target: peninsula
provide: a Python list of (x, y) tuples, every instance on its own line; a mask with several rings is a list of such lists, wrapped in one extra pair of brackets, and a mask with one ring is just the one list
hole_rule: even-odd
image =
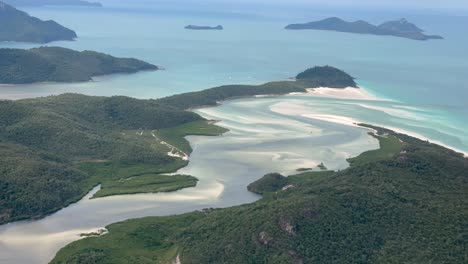
[(193, 25), (189, 25), (185, 27), (185, 29), (194, 30), (224, 30), (223, 26), (222, 25), (214, 26), (201, 26)]
[(24, 84), (40, 82), (79, 82), (90, 81), (95, 76), (122, 73), (134, 73), (139, 71), (154, 70), (158, 70), (157, 66), (136, 59), (128, 58), (117, 58), (105, 54), (92, 51), (83, 51), (81, 52), (59, 47), (41, 47), (28, 50), (18, 49), (0, 49), (0, 83), (5, 84)]
[(436, 35), (428, 35), (424, 34), (424, 30), (421, 29), (414, 24), (409, 22), (404, 18), (399, 20), (386, 22), (376, 26), (362, 20), (351, 22), (345, 21), (336, 17), (332, 17), (319, 21), (300, 24), (290, 24), (284, 28), (288, 30), (322, 30), (343, 32), (387, 36), (393, 36), (416, 40), (444, 39), (443, 37)]
[[(248, 186), (249, 190), (264, 197), (255, 203), (222, 209), (208, 209), (176, 216), (135, 219), (109, 225), (105, 235), (87, 237), (63, 248), (51, 263), (304, 263), (403, 263), (463, 263), (467, 256), (460, 231), (467, 225), (466, 214), (467, 209), (466, 196), (468, 159), (461, 154), (434, 144), (382, 128), (363, 124), (380, 143), (380, 148), (349, 159), (350, 168), (340, 171), (311, 171), (285, 177), (279, 174), (270, 174)], [(218, 101), (244, 96), (305, 92), (308, 87), (346, 87), (353, 84), (353, 77), (340, 70), (326, 66), (311, 68), (297, 75), (294, 81), (271, 82), (261, 85), (230, 85), (153, 100), (142, 100), (125, 97), (100, 97), (72, 94), (14, 101), (0, 101), (0, 223), (42, 217), (80, 199), (94, 186), (101, 184), (102, 188), (95, 198), (118, 194), (169, 191), (194, 186), (197, 180), (189, 175), (165, 176), (186, 165), (191, 149), (185, 135), (219, 135), (227, 131), (210, 123), (197, 114), (186, 110), (207, 105), (216, 105)]]
[(0, 2), (0, 41), (32, 42), (33, 43), (47, 43), (60, 40), (66, 40), (70, 41), (75, 39), (77, 36), (75, 32), (63, 26), (52, 20), (43, 21), (13, 7), (1, 1)]
[[(352, 78), (343, 71), (327, 66), (311, 68), (296, 81), (273, 82), (260, 85), (230, 85), (153, 100), (142, 100), (125, 97), (97, 97), (72, 94), (14, 101), (0, 101), (0, 169), (0, 191), (0, 224), (23, 219), (39, 218), (60, 209), (81, 198), (94, 186), (101, 184), (102, 188), (94, 197), (101, 197), (116, 194), (165, 191), (194, 186), (197, 180), (192, 177), (181, 175), (169, 182), (165, 173), (171, 173), (188, 164), (187, 159), (192, 150), (185, 136), (190, 135), (219, 135), (227, 131), (223, 128), (210, 124), (197, 114), (186, 110), (192, 108), (216, 104), (220, 101), (238, 97), (274, 94), (285, 94), (293, 92), (306, 92), (306, 88), (313, 88), (313, 82), (330, 87), (348, 86), (343, 80)], [(34, 56), (22, 65), (36, 72), (38, 77), (48, 73), (51, 66)], [(87, 68), (96, 67), (95, 52), (92, 57), (85, 60)], [(59, 57), (66, 61), (68, 52), (79, 58), (80, 54), (73, 51), (64, 50), (65, 54)], [(106, 55), (99, 55), (107, 58), (112, 62), (116, 61)], [(0, 72), (4, 75), (7, 71), (0, 68)], [(9, 61), (2, 58), (0, 64)], [(67, 75), (75, 72), (67, 70)], [(327, 74), (333, 71), (336, 75)], [(38, 69), (45, 70), (42, 74)]]

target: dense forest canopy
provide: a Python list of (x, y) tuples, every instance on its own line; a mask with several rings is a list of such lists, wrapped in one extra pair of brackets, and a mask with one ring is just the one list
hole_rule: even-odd
[(94, 76), (121, 73), (133, 73), (146, 70), (158, 70), (157, 66), (136, 59), (128, 58), (118, 58), (105, 54), (92, 51), (83, 51), (81, 52), (59, 47), (41, 47), (28, 50), (18, 49), (0, 49), (0, 83), (13, 84), (19, 84), (41, 82), (75, 82), (90, 81)]
[[(270, 94), (284, 94), (292, 92), (305, 92), (310, 85), (300, 81), (287, 81), (275, 82), (257, 86), (239, 85), (224, 86), (197, 92), (182, 94), (155, 100), (142, 100), (119, 96), (109, 97), (99, 97), (71, 94), (13, 101), (0, 101), (0, 155), (5, 158), (0, 159), (0, 167), (7, 169), (0, 171), (0, 223), (41, 216), (61, 208), (83, 196), (90, 188), (99, 183), (109, 186), (116, 185), (105, 180), (116, 180), (131, 176), (120, 171), (130, 171), (134, 174), (156, 174), (175, 171), (187, 162), (168, 156), (166, 149), (161, 149), (161, 144), (154, 144), (153, 131), (186, 152), (191, 152), (189, 144), (182, 138), (189, 134), (203, 134), (207, 132), (207, 128), (200, 129), (196, 124), (204, 118), (186, 109), (208, 105), (215, 105), (219, 101), (237, 97)], [(56, 51), (65, 54), (63, 61), (70, 57), (88, 56), (89, 52), (80, 53), (60, 48), (42, 48), (29, 51), (33, 53), (38, 52), (57, 61)], [(322, 81), (332, 86), (337, 83), (334, 75), (324, 75)], [(106, 55), (91, 53), (91, 61), (97, 55), (113, 61)], [(223, 132), (212, 128), (210, 134), (215, 135)], [(87, 161), (95, 162), (90, 164), (80, 164)], [(141, 136), (133, 136), (140, 130)], [(320, 67), (312, 71), (320, 71)]]
[(63, 26), (52, 20), (43, 21), (13, 7), (0, 0), (0, 41), (13, 41), (22, 42), (45, 43), (61, 40), (74, 40), (77, 36), (75, 32)]
[(467, 212), (468, 160), (461, 154), (424, 141), (383, 129), (371, 127), (378, 130), (377, 138), (381, 141), (381, 149), (367, 152), (353, 159), (351, 168), (337, 172), (328, 171), (304, 173), (287, 177), (276, 174), (270, 174), (250, 185), (249, 189), (263, 194), (263, 199), (255, 203), (224, 209), (214, 209), (177, 216), (163, 217), (150, 217), (113, 224), (107, 227), (109, 234), (100, 237), (88, 238), (72, 243), (60, 251), (51, 263), (169, 263), (178, 259), (182, 263), (365, 263), (466, 263)]

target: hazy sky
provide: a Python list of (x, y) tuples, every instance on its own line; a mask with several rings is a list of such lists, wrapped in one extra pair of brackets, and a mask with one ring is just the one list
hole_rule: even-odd
[(404, 7), (413, 8), (419, 8), (423, 9), (430, 8), (441, 8), (445, 9), (468, 8), (468, 0), (183, 0), (181, 1), (194, 2), (210, 2), (220, 4), (224, 2), (229, 3), (257, 3), (289, 5), (307, 4), (322, 5), (356, 6), (379, 7), (390, 7), (399, 8), (397, 7), (406, 8)]
[[(185, 2), (200, 3), (200, 4), (207, 3), (215, 3), (219, 4), (226, 3), (263, 3), (288, 5), (295, 4), (335, 5), (348, 6), (362, 5), (369, 6), (391, 6), (431, 8), (439, 7), (448, 8), (468, 7), (468, 0), (169, 0), (139, 0), (139, 2), (181, 2), (181, 3)], [(119, 2), (125, 0), (99, 0), (102, 2)], [(98, 0), (88, 0), (91, 1), (100, 1)]]
[(425, 10), (432, 10), (432, 12), (452, 10), (459, 14), (468, 16), (468, 0), (89, 0), (92, 1), (99, 1), (105, 4), (108, 3), (127, 5), (131, 3), (157, 3), (174, 5), (182, 7), (186, 5), (205, 6), (209, 5), (218, 8), (230, 7), (234, 8), (238, 6), (255, 6), (259, 5), (266, 6), (282, 6), (294, 8), (297, 7), (327, 7), (344, 9), (353, 8), (364, 9), (399, 10), (403, 9), (424, 11)]
[(269, 3), (292, 4), (310, 4), (333, 5), (355, 5), (378, 6), (391, 6), (398, 7), (396, 6), (407, 7), (436, 8), (436, 7), (449, 8), (468, 7), (468, 0), (234, 0), (218, 0), (217, 2), (227, 1), (228, 2), (256, 2)]

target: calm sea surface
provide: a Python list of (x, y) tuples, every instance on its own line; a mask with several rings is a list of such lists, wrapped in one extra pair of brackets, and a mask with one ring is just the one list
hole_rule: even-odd
[[(357, 155), (363, 151), (378, 148), (377, 142), (362, 129), (338, 123), (348, 120), (386, 126), (408, 132), (468, 152), (468, 41), (468, 17), (436, 13), (348, 11), (308, 8), (279, 8), (260, 6), (237, 6), (231, 9), (225, 6), (201, 4), (176, 5), (172, 3), (136, 0), (128, 4), (105, 1), (106, 7), (97, 9), (64, 7), (26, 8), (27, 12), (44, 19), (53, 19), (77, 31), (79, 38), (73, 42), (55, 42), (49, 46), (63, 46), (79, 50), (96, 50), (117, 56), (134, 57), (162, 66), (167, 70), (96, 78), (93, 82), (73, 84), (39, 84), (14, 86), (0, 85), (0, 98), (18, 99), (70, 92), (94, 95), (125, 95), (140, 98), (156, 98), (228, 84), (257, 84), (274, 80), (284, 80), (311, 66), (328, 64), (341, 68), (356, 77), (361, 87), (381, 99), (377, 100), (355, 100), (336, 97), (318, 97), (310, 95), (292, 95), (269, 98), (252, 98), (229, 101), (220, 107), (197, 110), (204, 117), (222, 120), (221, 124), (231, 131), (222, 137), (188, 137), (194, 149), (189, 166), (179, 172), (199, 177), (199, 186), (173, 193), (120, 196), (90, 200), (86, 197), (81, 201), (39, 221), (21, 222), (0, 226), (0, 263), (47, 263), (61, 247), (78, 238), (80, 233), (92, 231), (114, 222), (136, 217), (182, 213), (209, 207), (226, 207), (255, 201), (259, 197), (246, 191), (245, 186), (266, 173), (276, 171), (289, 174), (302, 167), (313, 167), (323, 162), (331, 169), (347, 168), (346, 158)], [(314, 31), (293, 32), (281, 29), (287, 24), (325, 18), (329, 16), (340, 16), (347, 19), (365, 19), (375, 23), (405, 17), (432, 33), (444, 35), (446, 40), (422, 42), (397, 38)], [(223, 24), (225, 31), (187, 31), (182, 28), (188, 24), (211, 25)], [(39, 45), (15, 43), (0, 43), (0, 47), (31, 48)], [(326, 122), (326, 118), (338, 122)]]
[[(365, 89), (378, 96), (402, 102), (418, 109), (414, 114), (424, 114), (429, 116), (429, 123), (417, 122), (412, 130), (428, 138), (468, 151), (468, 75), (468, 16), (403, 11), (359, 11), (306, 8), (288, 8), (237, 5), (233, 7), (217, 5), (187, 3), (183, 5), (164, 1), (149, 1), (137, 0), (127, 4), (120, 1), (104, 1), (106, 8), (46, 7), (25, 9), (30, 13), (44, 19), (53, 19), (75, 30), (80, 37), (75, 42), (56, 42), (48, 45), (63, 46), (79, 50), (96, 50), (117, 56), (134, 57), (162, 66), (167, 70), (161, 71), (96, 78), (94, 82), (73, 84), (40, 84), (16, 86), (0, 86), (0, 98), (25, 98), (70, 92), (94, 95), (125, 95), (140, 98), (156, 98), (179, 93), (200, 90), (224, 84), (257, 84), (269, 81), (286, 79), (311, 66), (328, 64), (338, 67), (352, 74)], [(446, 40), (421, 42), (399, 38), (316, 31), (287, 31), (282, 28), (289, 23), (310, 21), (337, 15), (346, 19), (365, 19), (374, 23), (405, 17), (419, 25), (429, 33), (443, 35)], [(183, 29), (186, 24), (212, 25), (223, 24), (225, 31), (190, 31)], [(0, 43), (0, 47), (33, 47), (38, 45), (11, 43)], [(357, 117), (370, 114), (364, 110), (356, 113)], [(443, 131), (446, 126), (458, 131)], [(379, 124), (385, 124), (387, 119), (380, 119)]]

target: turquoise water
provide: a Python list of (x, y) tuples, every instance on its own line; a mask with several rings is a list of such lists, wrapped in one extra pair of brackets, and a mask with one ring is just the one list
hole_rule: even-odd
[[(230, 132), (221, 137), (188, 137), (194, 149), (189, 165), (178, 173), (194, 175), (200, 179), (198, 186), (173, 193), (120, 196), (89, 200), (89, 195), (81, 201), (41, 220), (21, 222), (0, 226), (0, 263), (47, 263), (61, 247), (79, 238), (79, 234), (94, 231), (114, 222), (137, 217), (177, 214), (209, 207), (225, 207), (256, 201), (259, 197), (246, 191), (246, 186), (266, 173), (276, 171), (288, 174), (301, 167), (314, 167), (322, 162), (331, 169), (342, 169), (348, 166), (346, 159), (379, 146), (375, 139), (367, 135), (367, 130), (351, 126), (351, 122), (364, 122), (399, 129), (468, 152), (468, 88), (468, 52), (464, 51), (468, 43), (467, 17), (435, 13), (430, 14), (390, 11), (381, 12), (319, 9), (266, 7), (261, 5), (228, 7), (220, 5), (210, 6), (202, 3), (182, 5), (173, 3), (136, 0), (129, 4), (105, 0), (106, 7), (101, 9), (75, 8), (28, 8), (27, 12), (45, 19), (52, 18), (76, 30), (80, 38), (73, 42), (59, 42), (50, 44), (81, 50), (92, 49), (118, 56), (135, 57), (165, 67), (163, 71), (95, 78), (94, 82), (74, 84), (39, 84), (14, 86), (0, 85), (0, 97), (15, 99), (74, 92), (96, 95), (124, 95), (142, 98), (155, 98), (232, 83), (255, 84), (292, 77), (309, 66), (329, 64), (341, 68), (356, 77), (361, 87), (381, 99), (346, 99), (343, 92), (333, 98), (308, 94), (261, 98), (248, 98), (226, 102), (220, 107), (196, 110), (204, 117), (223, 121), (219, 125), (229, 128)], [(395, 38), (312, 31), (308, 32), (289, 32), (282, 29), (286, 24), (324, 18), (334, 14), (349, 19), (364, 18), (375, 23), (404, 16), (426, 28), (431, 33), (444, 35), (447, 39), (442, 41), (421, 42)], [(223, 24), (226, 30), (221, 32), (187, 31), (182, 28), (187, 24)], [(38, 45), (14, 43), (0, 43), (0, 47), (33, 47)]]
[(220, 125), (230, 129), (229, 133), (218, 137), (188, 137), (194, 151), (191, 156), (189, 165), (176, 173), (181, 174), (194, 175), (200, 180), (195, 188), (188, 188), (180, 191), (168, 193), (115, 196), (90, 200), (88, 195), (79, 202), (43, 219), (35, 221), (24, 221), (0, 226), (0, 264), (40, 264), (49, 262), (60, 248), (71, 242), (80, 238), (80, 234), (95, 231), (112, 223), (133, 218), (179, 214), (211, 207), (219, 208), (254, 202), (260, 197), (247, 191), (247, 185), (269, 172), (280, 172), (286, 175), (294, 174), (298, 168), (314, 168), (322, 162), (330, 169), (338, 170), (348, 167), (346, 159), (359, 154), (364, 151), (378, 148), (378, 141), (367, 134), (368, 130), (349, 126), (278, 114), (271, 110), (271, 106), (283, 102), (283, 98), (263, 98), (258, 100), (252, 99), (229, 101), (219, 107), (196, 110), (206, 118), (221, 120)]
[[(27, 12), (44, 19), (54, 19), (78, 32), (79, 38), (73, 42), (57, 42), (48, 45), (58, 45), (80, 50), (92, 49), (120, 56), (139, 58), (167, 68), (163, 71), (96, 78), (94, 82), (74, 84), (40, 84), (17, 86), (0, 86), (0, 97), (14, 99), (72, 92), (94, 95), (125, 95), (140, 98), (155, 98), (232, 83), (255, 84), (273, 80), (282, 80), (293, 76), (309, 66), (329, 64), (341, 68), (356, 77), (361, 85), (370, 92), (384, 98), (389, 98), (423, 110), (444, 126), (458, 128), (457, 134), (434, 133), (430, 131), (433, 124), (420, 123), (425, 137), (452, 145), (457, 142), (456, 147), (468, 152), (467, 133), (458, 133), (468, 129), (468, 51), (467, 17), (447, 14), (424, 14), (406, 11), (360, 11), (301, 8), (286, 9), (277, 7), (238, 5), (234, 8), (221, 5), (181, 4), (138, 0), (128, 4), (112, 1), (104, 1), (107, 7), (100, 9), (59, 7), (27, 8)], [(350, 20), (360, 18), (376, 23), (389, 19), (406, 17), (431, 33), (444, 35), (446, 40), (421, 42), (397, 38), (315, 31), (291, 32), (282, 29), (286, 24), (323, 18), (333, 14)], [(187, 31), (182, 28), (187, 24), (215, 25), (224, 24), (225, 31)], [(1, 43), (0, 47), (32, 47), (38, 45), (11, 43)], [(458, 140), (446, 140), (454, 136)]]

